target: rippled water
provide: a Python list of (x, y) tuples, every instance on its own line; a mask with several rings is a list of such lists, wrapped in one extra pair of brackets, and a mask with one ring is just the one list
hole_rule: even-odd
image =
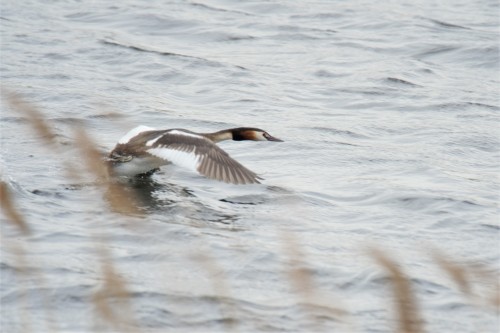
[[(494, 310), (471, 303), (428, 253), (435, 247), (459, 262), (484, 264), (498, 274), (500, 263), (498, 203), (499, 135), (498, 1), (313, 1), (137, 1), (104, 2), (3, 0), (1, 6), (1, 70), (3, 87), (17, 92), (42, 111), (57, 134), (58, 149), (45, 147), (22, 115), (2, 103), (2, 175), (33, 232), (27, 238), (3, 223), (1, 331), (101, 331), (106, 328), (95, 323), (93, 295), (105, 286), (98, 248), (102, 238), (131, 295), (134, 319), (142, 331), (340, 331), (384, 332), (396, 327), (390, 284), (381, 268), (367, 253), (368, 246), (378, 246), (400, 263), (411, 279), (427, 332), (493, 332), (500, 322)], [(235, 186), (214, 182), (175, 168), (166, 168), (149, 181), (129, 186), (147, 213), (142, 217), (127, 217), (111, 212), (95, 182), (67, 180), (65, 164), (83, 164), (74, 137), (74, 127), (85, 128), (103, 151), (108, 151), (126, 131), (138, 124), (164, 128), (179, 127), (204, 132), (239, 126), (262, 127), (285, 143), (225, 142), (220, 145), (241, 163), (266, 178), (263, 185)], [(320, 301), (329, 306), (307, 306), (311, 301), (294, 287), (294, 260), (303, 261), (311, 274), (315, 304)]]

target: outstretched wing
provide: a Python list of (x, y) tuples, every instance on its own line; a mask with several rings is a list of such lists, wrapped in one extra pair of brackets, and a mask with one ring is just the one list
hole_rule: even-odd
[(182, 130), (169, 130), (158, 134), (158, 136), (151, 138), (146, 142), (146, 152), (154, 156), (168, 161), (179, 166), (187, 168), (197, 172), (211, 179), (236, 184), (247, 184), (258, 183), (261, 178), (232, 158), (223, 150), (211, 141), (203, 136), (190, 132)]

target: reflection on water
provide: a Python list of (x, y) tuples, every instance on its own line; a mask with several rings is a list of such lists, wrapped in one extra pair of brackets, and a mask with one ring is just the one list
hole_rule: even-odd
[(133, 178), (125, 188), (130, 192), (132, 196), (138, 200), (140, 206), (148, 212), (152, 212), (167, 209), (171, 206), (185, 199), (194, 197), (194, 193), (187, 188), (171, 183), (159, 183), (151, 177), (144, 178)]
[[(140, 209), (150, 214), (160, 214), (164, 216), (175, 215), (181, 210), (183, 216), (188, 216), (191, 225), (202, 223), (204, 226), (208, 223), (219, 223), (227, 225), (233, 225), (239, 218), (238, 214), (230, 214), (210, 207), (195, 195), (194, 191), (186, 187), (169, 182), (158, 182), (155, 177), (133, 178), (124, 188), (136, 201)], [(187, 201), (190, 205), (184, 205)]]

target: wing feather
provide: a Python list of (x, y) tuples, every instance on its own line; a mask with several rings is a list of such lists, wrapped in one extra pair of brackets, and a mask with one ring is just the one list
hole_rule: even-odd
[(210, 140), (201, 135), (183, 130), (168, 130), (162, 133), (161, 137), (149, 141), (151, 148), (146, 149), (146, 152), (152, 155), (168, 161), (179, 166), (195, 171), (209, 178), (229, 183), (238, 184), (247, 184), (258, 183), (261, 178), (232, 158), (223, 150)]

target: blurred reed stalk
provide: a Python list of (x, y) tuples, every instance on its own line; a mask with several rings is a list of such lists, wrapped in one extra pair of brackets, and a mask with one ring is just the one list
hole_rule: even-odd
[[(443, 270), (458, 287), (458, 288), (471, 302), (483, 307), (493, 309), (500, 318), (500, 282), (497, 274), (487, 267), (477, 263), (471, 263), (459, 264), (451, 258), (437, 249), (432, 249), (431, 255), (440, 268)], [(482, 295), (479, 290), (475, 290), (474, 286), (483, 286)]]
[(110, 179), (108, 172), (107, 166), (101, 154), (98, 150), (96, 144), (91, 140), (83, 129), (76, 129), (75, 139), (75, 143), (80, 150), (81, 156), (86, 165), (88, 171), (96, 177), (98, 181), (97, 184), (102, 188), (104, 196), (112, 211), (125, 215), (134, 215), (138, 216), (142, 214), (137, 201), (132, 192), (127, 192), (124, 184), (118, 182)]
[(55, 134), (47, 123), (42, 113), (31, 103), (29, 103), (23, 99), (17, 94), (8, 90), (4, 87), (1, 87), (2, 96), (3, 96), (11, 109), (16, 111), (24, 115), (27, 119), (37, 135), (41, 138), (46, 145), (55, 146), (56, 144), (55, 138), (57, 138)]
[[(20, 332), (31, 332), (32, 330), (29, 313), (26, 309), (28, 305), (28, 300), (26, 291), (26, 287), (22, 282), (23, 276), (28, 274), (27, 266), (26, 251), (20, 242), (6, 238), (2, 232), (1, 235), (2, 241), (1, 243), (3, 248), (7, 251), (13, 254), (16, 265), (13, 269), (20, 286), (19, 299), (20, 304), (24, 304), (24, 306), (19, 306), (19, 315), (21, 323)], [(1, 181), (0, 184), (0, 199), (2, 210), (6, 217), (6, 219), (1, 219), (2, 223), (6, 223), (11, 225), (20, 232), (21, 235), (25, 237), (30, 235), (31, 231), (23, 215), (16, 208), (8, 186), (5, 182)]]
[[(75, 144), (80, 150), (81, 156), (81, 160), (85, 162), (89, 172), (97, 178), (99, 184), (104, 190), (105, 197), (112, 210), (127, 215), (141, 214), (138, 205), (131, 192), (125, 191), (124, 185), (114, 181), (110, 180), (108, 173), (107, 166), (95, 143), (91, 140), (81, 127), (75, 130)], [(24, 115), (39, 138), (41, 138), (43, 143), (49, 147), (51, 151), (58, 153), (60, 148), (55, 138), (57, 137), (51, 126), (48, 123), (43, 115), (32, 103), (28, 103), (17, 94), (2, 88), (2, 93), (10, 108)], [(80, 170), (66, 161), (67, 178), (76, 180), (80, 179), (81, 170)]]
[(14, 201), (11, 196), (10, 191), (7, 184), (3, 180), (0, 183), (0, 201), (2, 209), (7, 218), (5, 221), (12, 224), (22, 235), (27, 236), (31, 234), (31, 231), (24, 217), (16, 208), (14, 204)]
[[(127, 291), (125, 282), (116, 272), (110, 255), (107, 251), (105, 243), (101, 237), (96, 242), (100, 259), (104, 282), (103, 286), (93, 297), (97, 316), (121, 331), (130, 331), (134, 324), (132, 319), (132, 311), (129, 305), (128, 298), (131, 294)], [(81, 158), (85, 163), (89, 172), (98, 179), (97, 184), (101, 187), (112, 210), (126, 215), (133, 214), (139, 214), (139, 210), (135, 201), (130, 194), (123, 190), (123, 185), (109, 181), (105, 163), (95, 145), (89, 138), (82, 128), (76, 131), (75, 145), (80, 149)], [(23, 100), (19, 95), (2, 89), (2, 93), (10, 108), (24, 115), (38, 137), (42, 138), (42, 143), (49, 147), (51, 151), (58, 153), (59, 147), (55, 139), (56, 135), (40, 111), (33, 105)], [(1, 181), (0, 193), (1, 197), (1, 206), (7, 217), (7, 221), (19, 229), (24, 236), (28, 236), (30, 232), (27, 222), (21, 213), (16, 210), (7, 185)], [(17, 258), (21, 273), (27, 274), (23, 269), (27, 267), (26, 254), (22, 247), (15, 247), (9, 242), (3, 242), (12, 246)], [(76, 180), (80, 179), (81, 171), (67, 164), (67, 178)], [(111, 302), (114, 298), (121, 300), (120, 310), (121, 316), (115, 315)], [(24, 331), (32, 331), (29, 327), (30, 320), (26, 317), (27, 311), (23, 310), (22, 322), (25, 326)], [(52, 315), (47, 312), (47, 322), (52, 333), (58, 331), (52, 324)], [(45, 285), (43, 275), (33, 268), (40, 285)], [(44, 295), (45, 310), (50, 311), (51, 307), (48, 301), (47, 295)], [(27, 301), (25, 287), (23, 284), (23, 298)], [(26, 309), (27, 306), (19, 308)]]
[(218, 301), (225, 331), (230, 332), (238, 332), (237, 327), (238, 320), (235, 307), (231, 303), (231, 294), (227, 278), (224, 274), (224, 271), (215, 258), (210, 254), (207, 246), (203, 246), (203, 251), (199, 250), (191, 256), (195, 261), (203, 266), (207, 272), (210, 279), (215, 296)]
[[(105, 246), (109, 243), (102, 238), (96, 241), (96, 245), (100, 262), (103, 281), (102, 286), (93, 294), (92, 299), (94, 306), (95, 319), (101, 319), (104, 324), (107, 324), (118, 332), (139, 332), (137, 329), (138, 326), (134, 319), (134, 313), (132, 309), (131, 298), (131, 292), (127, 289), (127, 285), (125, 281), (117, 272), (114, 266), (113, 260), (110, 253)], [(101, 327), (97, 321), (95, 321), (95, 331), (100, 332)]]
[[(104, 235), (98, 236), (94, 235), (93, 237), (101, 264), (101, 268), (103, 283), (100, 289), (94, 293), (92, 300), (95, 311), (96, 319), (102, 319), (103, 323), (107, 324), (112, 328), (120, 332), (133, 332), (137, 331), (138, 324), (134, 321), (134, 313), (132, 309), (131, 298), (131, 293), (127, 288), (127, 284), (124, 278), (117, 273), (111, 254), (108, 249), (109, 242), (105, 239)], [(125, 190), (125, 185), (114, 181), (109, 177), (107, 166), (95, 143), (90, 139), (85, 131), (81, 129), (75, 129), (75, 144), (79, 149), (81, 158), (85, 163), (86, 168), (88, 172), (97, 178), (97, 184), (102, 190), (108, 204), (111, 210), (120, 214), (127, 216), (131, 215), (140, 216), (141, 212), (135, 199), (131, 193)], [(96, 321), (96, 331), (99, 332), (99, 326)]]
[[(57, 136), (43, 115), (34, 104), (30, 103), (25, 100), (18, 94), (9, 90), (4, 87), (1, 87), (1, 94), (11, 109), (24, 116), (33, 130), (37, 137), (41, 139), (43, 144), (45, 144), (52, 152), (57, 153), (61, 150), (56, 139)], [(75, 167), (70, 164), (69, 161), (65, 161), (65, 170), (67, 173), (67, 178), (74, 179), (79, 179), (78, 174)]]
[(345, 321), (348, 312), (338, 307), (331, 304), (331, 300), (327, 300), (321, 296), (318, 289), (315, 284), (311, 271), (306, 264), (307, 260), (299, 243), (295, 236), (290, 232), (282, 231), (282, 242), (284, 246), (284, 251), (288, 258), (287, 275), (293, 292), (298, 296), (301, 301), (300, 303), (304, 309), (304, 312), (309, 315), (309, 320), (311, 324), (311, 328), (316, 332), (328, 330), (321, 325), (321, 320), (316, 313), (319, 307), (327, 310), (329, 316), (337, 321)]
[[(1, 93), (10, 108), (25, 115), (29, 123), (45, 144), (55, 146), (55, 135), (51, 130), (44, 120), (43, 116), (32, 104), (25, 101), (16, 94), (1, 87)], [(30, 275), (43, 290), (46, 283), (43, 275), (36, 266), (29, 267), (26, 251), (20, 242), (16, 240), (7, 240), (2, 241), (3, 246), (10, 248), (16, 259), (15, 260), (17, 264), (15, 268), (21, 287), (21, 302), (28, 302), (26, 287), (22, 282), (25, 277)], [(6, 221), (19, 230), (23, 238), (30, 236), (32, 232), (24, 216), (15, 207), (14, 200), (11, 195), (7, 184), (2, 180), (0, 190), (1, 206), (3, 211), (7, 218)], [(52, 313), (49, 299), (45, 291), (42, 295), (42, 304), (47, 316), (47, 324), (50, 331), (57, 331)], [(21, 317), (26, 319), (21, 320), (24, 332), (31, 331), (30, 321), (27, 319), (28, 315), (27, 306), (22, 308)]]
[[(23, 327), (21, 331), (28, 332), (32, 331), (29, 318), (29, 314), (26, 309), (28, 306), (28, 297), (26, 287), (22, 282), (26, 277), (30, 276), (36, 281), (39, 286), (46, 286), (46, 282), (42, 274), (36, 266), (30, 266), (27, 257), (27, 252), (24, 248), (21, 241), (14, 239), (8, 239), (2, 234), (2, 246), (14, 255), (16, 266), (12, 265), (20, 286), (20, 303), (27, 305), (20, 308), (20, 316)], [(2, 209), (7, 218), (1, 220), (11, 225), (20, 232), (23, 240), (33, 234), (31, 230), (25, 218), (16, 208), (8, 186), (5, 182), (0, 181), (0, 201)], [(47, 316), (47, 325), (52, 332), (56, 332), (55, 321), (52, 313), (49, 299), (46, 293), (43, 293), (42, 303), (46, 306), (43, 307)]]
[(377, 264), (383, 268), (387, 273), (392, 286), (393, 293), (395, 301), (394, 311), (397, 315), (398, 328), (397, 328), (396, 332), (401, 333), (423, 333), (423, 322), (421, 318), (417, 301), (414, 293), (411, 287), (411, 283), (408, 277), (394, 260), (380, 250), (372, 247), (369, 254), (373, 257)]

